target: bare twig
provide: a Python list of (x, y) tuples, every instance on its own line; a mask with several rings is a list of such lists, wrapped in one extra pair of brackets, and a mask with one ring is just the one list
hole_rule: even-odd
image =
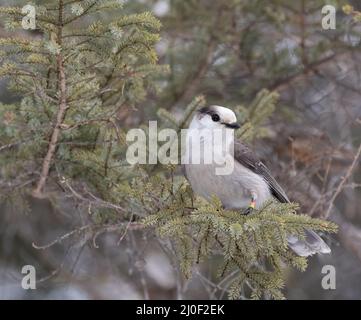
[(32, 245), (35, 249), (42, 250), (44, 250), (51, 247), (56, 244), (60, 243), (76, 234), (82, 233), (82, 232), (90, 230), (95, 226), (93, 225), (86, 225), (79, 228), (73, 230), (65, 234), (51, 242), (45, 245), (42, 246), (36, 245), (33, 241)]
[(83, 201), (88, 203), (88, 205), (91, 204), (95, 206), (102, 207), (104, 207), (116, 210), (122, 212), (126, 212), (126, 210), (122, 207), (112, 203), (106, 201), (97, 197), (89, 191), (85, 191), (90, 195), (92, 199), (87, 198), (83, 196), (74, 189), (65, 178), (62, 178), (61, 183), (65, 184), (65, 185), (76, 198)]
[(132, 220), (134, 216), (134, 214), (132, 213), (130, 218), (127, 224), (124, 232), (120, 238), (119, 239), (117, 243), (117, 245), (120, 245), (121, 242), (125, 237), (126, 236), (129, 229), (132, 223)]
[(29, 139), (25, 139), (27, 140), (12, 143), (1, 146), (0, 147), (0, 152), (6, 149), (10, 149), (19, 145), (23, 144), (28, 141), (29, 141)]
[(332, 209), (334, 203), (338, 195), (339, 195), (343, 188), (346, 182), (351, 175), (351, 174), (357, 163), (360, 157), (361, 153), (361, 144), (360, 144), (357, 151), (355, 156), (354, 157), (353, 161), (347, 170), (345, 174), (342, 178), (341, 181), (338, 186), (330, 201), (328, 208), (323, 216), (325, 218), (327, 218), (329, 216)]
[(61, 244), (65, 240), (69, 239), (75, 235), (83, 234), (87, 232), (94, 233), (92, 237), (92, 241), (95, 248), (98, 248), (98, 245), (96, 244), (96, 240), (99, 235), (106, 232), (113, 232), (121, 230), (125, 226), (127, 230), (138, 230), (144, 228), (143, 224), (137, 222), (131, 223), (128, 222), (127, 225), (122, 222), (115, 224), (106, 224), (102, 225), (94, 224), (88, 224), (75, 229), (67, 233), (44, 245), (38, 245), (33, 242), (32, 245), (34, 249), (40, 250), (44, 250), (49, 248), (57, 244)]

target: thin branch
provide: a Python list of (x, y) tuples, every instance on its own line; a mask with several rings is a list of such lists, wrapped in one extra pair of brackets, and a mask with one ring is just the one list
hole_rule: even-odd
[(57, 238), (53, 241), (45, 245), (41, 246), (37, 245), (33, 242), (32, 244), (33, 248), (40, 250), (44, 250), (51, 247), (56, 244), (60, 243), (74, 235), (77, 234), (81, 233), (85, 231), (90, 230), (95, 226), (93, 225), (86, 225), (79, 228), (72, 230), (72, 231), (65, 234), (60, 237)]
[(85, 197), (80, 194), (71, 186), (67, 180), (63, 178), (61, 182), (66, 185), (66, 186), (76, 198), (83, 201), (93, 205), (95, 206), (108, 208), (116, 210), (122, 212), (126, 212), (126, 210), (122, 207), (109, 202), (103, 200), (99, 198), (94, 195), (89, 191), (85, 191), (93, 198), (89, 199)]
[(0, 152), (6, 149), (10, 149), (16, 146), (23, 144), (27, 141), (29, 140), (24, 140), (26, 141), (23, 141), (12, 143), (6, 145), (0, 146)]
[[(66, 80), (62, 52), (60, 51), (57, 55), (57, 68), (59, 88), (59, 99), (58, 103), (59, 105), (55, 123), (46, 155), (43, 160), (41, 175), (36, 187), (33, 191), (33, 196), (40, 198), (43, 196), (43, 191), (46, 181), (48, 177), (51, 164), (53, 157), (55, 153), (57, 144), (60, 134), (61, 130), (61, 126), (65, 117), (67, 107), (66, 94), (67, 96)], [(59, 0), (59, 8), (58, 29), (57, 40), (60, 47), (62, 44), (63, 12), (63, 0)]]
[(341, 181), (338, 186), (330, 201), (328, 208), (326, 212), (323, 216), (325, 218), (327, 218), (329, 216), (334, 203), (337, 197), (343, 189), (344, 186), (346, 182), (351, 175), (351, 174), (357, 163), (360, 157), (361, 153), (361, 142), (355, 155), (353, 161), (347, 170), (345, 175), (342, 177)]
[[(95, 248), (98, 248), (96, 241), (97, 237), (101, 234), (107, 232), (112, 232), (117, 231), (124, 228), (125, 224), (124, 222), (116, 224), (103, 224), (105, 225), (90, 224), (82, 226), (71, 231), (44, 245), (38, 245), (33, 242), (32, 245), (34, 249), (40, 250), (44, 250), (50, 248), (56, 244), (60, 244), (64, 241), (76, 235), (82, 234), (86, 232), (92, 232), (95, 234), (91, 237)], [(139, 223), (135, 222), (126, 226), (127, 230), (137, 230), (141, 229), (145, 226)]]

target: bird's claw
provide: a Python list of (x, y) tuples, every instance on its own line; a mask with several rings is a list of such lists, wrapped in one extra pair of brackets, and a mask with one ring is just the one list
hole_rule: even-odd
[(254, 208), (250, 206), (250, 207), (247, 208), (243, 213), (244, 215), (248, 215), (252, 213), (254, 209)]

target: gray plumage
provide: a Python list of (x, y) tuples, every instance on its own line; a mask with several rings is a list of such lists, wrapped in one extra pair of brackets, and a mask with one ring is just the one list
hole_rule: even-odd
[[(215, 170), (218, 164), (186, 164), (184, 167), (186, 176), (194, 192), (209, 200), (215, 195), (219, 198), (225, 208), (230, 209), (236, 209), (247, 208), (253, 195), (256, 199), (256, 208), (258, 209), (262, 207), (264, 203), (272, 197), (283, 203), (288, 203), (290, 202), (285, 192), (272, 175), (268, 169), (252, 151), (244, 144), (238, 141), (234, 141), (234, 169), (231, 175), (216, 175)], [(234, 127), (235, 117), (233, 112), (229, 109), (217, 106), (202, 109), (199, 114), (196, 114), (190, 126), (192, 128), (203, 128), (205, 127), (216, 128), (220, 125), (225, 125), (229, 128)], [(301, 240), (294, 236), (289, 236), (288, 241), (289, 247), (297, 254), (301, 256), (308, 256), (317, 253), (329, 253), (331, 250), (318, 234), (310, 230), (305, 230), (305, 240)], [(220, 119), (216, 121), (210, 122), (208, 118), (215, 119), (214, 114), (219, 115)], [(189, 153), (190, 146), (187, 142), (186, 150), (186, 154)], [(228, 127), (226, 124), (232, 124)]]
[[(273, 177), (268, 169), (255, 155), (247, 146), (235, 140), (234, 147), (234, 156), (235, 160), (261, 176), (267, 184), (272, 195), (275, 198), (282, 203), (288, 203), (290, 202), (285, 192)], [(300, 256), (308, 256), (318, 252), (323, 253), (330, 253), (330, 249), (318, 234), (311, 230), (305, 229), (305, 241), (301, 240), (294, 236), (290, 236), (288, 239), (288, 243), (291, 249)]]

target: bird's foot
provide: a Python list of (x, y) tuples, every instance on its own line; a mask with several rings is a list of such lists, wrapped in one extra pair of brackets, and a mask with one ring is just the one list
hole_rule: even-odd
[(255, 200), (252, 199), (251, 203), (250, 204), (246, 210), (245, 210), (243, 214), (246, 215), (250, 214), (251, 213), (252, 213), (255, 208), (256, 202), (255, 204)]
[(254, 209), (254, 208), (250, 206), (244, 210), (243, 215), (248, 215), (252, 213)]

